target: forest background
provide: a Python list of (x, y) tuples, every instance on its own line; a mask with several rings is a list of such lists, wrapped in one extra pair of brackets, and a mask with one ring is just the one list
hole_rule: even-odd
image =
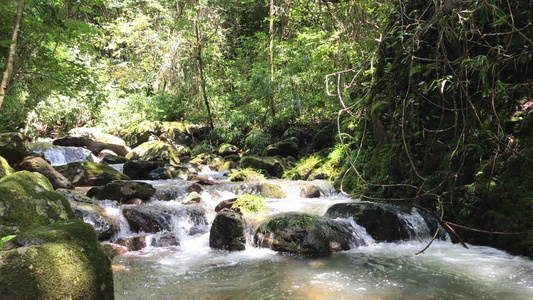
[[(189, 122), (210, 128), (208, 138), (214, 143), (230, 142), (253, 153), (278, 140), (287, 129), (296, 128), (313, 135), (329, 128), (332, 141), (321, 146), (307, 144), (296, 167), (285, 175), (289, 178), (307, 178), (313, 169), (328, 168), (323, 174), (345, 193), (368, 200), (399, 201), (421, 205), (439, 214), (445, 227), (454, 228), (466, 241), (494, 246), (533, 257), (533, 167), (533, 117), (529, 112), (533, 104), (532, 0), (393, 0), (379, 1), (307, 0), (231, 1), (119, 0), (0, 0), (0, 61), (2, 80), (0, 123), (3, 130), (20, 130), (30, 137), (60, 137), (73, 127), (96, 127), (112, 133), (144, 120)], [(460, 224), (477, 230), (466, 230), (454, 224)]]

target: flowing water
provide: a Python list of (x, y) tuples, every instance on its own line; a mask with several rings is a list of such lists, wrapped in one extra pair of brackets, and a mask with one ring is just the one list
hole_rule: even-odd
[[(359, 226), (349, 219), (344, 221), (351, 222), (354, 231), (363, 236), (368, 245), (320, 258), (278, 253), (268, 249), (254, 248), (250, 243), (245, 251), (233, 252), (211, 249), (209, 245), (209, 225), (199, 230), (188, 230), (195, 225), (186, 217), (173, 219), (172, 232), (179, 236), (180, 246), (150, 247), (114, 258), (115, 299), (341, 299), (533, 299), (533, 262), (525, 258), (515, 257), (493, 248), (472, 246), (468, 250), (447, 241), (436, 241), (422, 254), (414, 255), (426, 246), (431, 233), (422, 234), (424, 242), (377, 243)], [(312, 183), (322, 187), (323, 197), (315, 199), (305, 199), (298, 196), (299, 186), (310, 183), (279, 180), (269, 181), (282, 187), (288, 195), (287, 199), (268, 199), (268, 214), (293, 211), (322, 215), (334, 203), (357, 201), (336, 194), (328, 184), (318, 181)], [(157, 197), (170, 201), (152, 201), (151, 206), (163, 206), (176, 210), (183, 207), (181, 201), (190, 182), (178, 180), (150, 181), (158, 190)], [(212, 211), (219, 201), (234, 196), (231, 182), (207, 188), (201, 195), (208, 211)], [(410, 227), (416, 227), (421, 232), (425, 230), (421, 217), (415, 213), (405, 217)], [(120, 218), (120, 208), (104, 201), (108, 211)], [(132, 234), (124, 220), (121, 235)], [(208, 225), (213, 221), (214, 212), (208, 215)], [(159, 234), (150, 234), (147, 239), (157, 239)], [(250, 220), (249, 224), (257, 224), (257, 220)]]

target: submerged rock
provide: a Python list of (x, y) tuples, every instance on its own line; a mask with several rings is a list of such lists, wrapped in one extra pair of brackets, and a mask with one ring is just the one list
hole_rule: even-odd
[(79, 220), (58, 221), (58, 222), (26, 232), (17, 234), (17, 237), (10, 242), (13, 249), (8, 251), (0, 251), (0, 294), (3, 299), (114, 299), (113, 277), (110, 260), (97, 240), (96, 234), (92, 226)]
[(130, 178), (111, 167), (104, 164), (89, 162), (75, 162), (60, 166), (55, 167), (55, 169), (66, 177), (75, 186), (94, 186), (103, 185), (115, 180), (129, 180)]
[(32, 172), (37, 172), (42, 174), (48, 178), (54, 188), (57, 189), (61, 188), (68, 189), (74, 189), (73, 184), (64, 176), (59, 172), (52, 167), (47, 161), (40, 157), (28, 156), (18, 165), (18, 170), (24, 170)]
[(117, 221), (109, 217), (105, 209), (90, 198), (74, 190), (62, 189), (55, 190), (64, 196), (69, 202), (77, 218), (84, 221), (84, 222), (92, 225), (95, 229), (98, 235), (98, 240), (106, 240), (110, 238), (119, 231), (119, 225)]
[(118, 244), (110, 243), (101, 243), (102, 247), (109, 258), (112, 259), (115, 257), (119, 256), (128, 252), (127, 248), (124, 246)]
[(269, 218), (256, 230), (254, 239), (257, 246), (269, 248), (276, 251), (310, 255), (328, 255), (335, 251), (348, 250), (353, 245), (364, 245), (364, 241), (356, 236), (351, 230), (330, 219), (301, 213), (287, 213)]
[(229, 209), (223, 209), (218, 212), (214, 220), (210, 231), (209, 246), (212, 248), (233, 251), (241, 251), (245, 250), (246, 241), (244, 227), (244, 221), (241, 215)]
[(156, 191), (153, 186), (147, 183), (128, 180), (116, 180), (111, 182), (104, 185), (91, 188), (87, 193), (87, 197), (93, 197), (100, 200), (106, 200), (104, 199), (115, 200), (121, 202), (125, 202), (131, 199), (138, 198), (145, 201), (149, 200), (155, 193)]

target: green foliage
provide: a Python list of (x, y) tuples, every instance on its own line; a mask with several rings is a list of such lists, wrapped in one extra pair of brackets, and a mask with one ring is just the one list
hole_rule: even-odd
[(262, 212), (266, 209), (266, 203), (265, 198), (259, 195), (245, 194), (240, 194), (237, 199), (232, 206), (232, 208), (239, 208), (243, 212), (247, 214), (254, 214)]
[(2, 250), (4, 246), (4, 242), (5, 243), (11, 240), (17, 236), (15, 235), (7, 235), (9, 236), (2, 237), (0, 240), (0, 250)]

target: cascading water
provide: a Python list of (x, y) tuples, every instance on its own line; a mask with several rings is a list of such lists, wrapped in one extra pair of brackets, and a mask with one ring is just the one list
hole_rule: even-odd
[[(207, 187), (201, 195), (205, 203), (196, 205), (206, 208), (206, 223), (200, 224), (186, 213), (175, 213), (186, 208), (181, 202), (190, 183), (179, 180), (151, 181), (165, 201), (154, 200), (145, 206), (150, 209), (169, 212), (175, 216), (168, 219), (168, 230), (179, 239), (179, 246), (156, 247), (150, 246), (140, 251), (130, 252), (114, 259), (116, 299), (393, 299), (533, 299), (533, 262), (524, 258), (511, 256), (493, 248), (471, 246), (469, 250), (442, 240), (435, 241), (423, 254), (414, 255), (424, 248), (434, 234), (418, 211), (399, 210), (399, 214), (411, 231), (416, 233), (424, 242), (414, 240), (396, 243), (378, 243), (360, 226), (351, 218), (335, 219), (345, 226), (349, 226), (367, 245), (335, 253), (327, 257), (320, 258), (278, 253), (264, 248), (255, 248), (249, 241), (245, 251), (235, 252), (211, 249), (209, 245), (209, 227), (215, 215), (213, 210), (217, 203), (223, 199), (232, 197), (232, 183)], [(308, 199), (299, 197), (299, 185), (310, 183), (276, 180), (270, 182), (280, 186), (287, 194), (287, 199), (267, 199), (268, 214), (298, 211), (322, 216), (334, 203), (358, 202), (331, 192), (323, 192), (320, 198)], [(148, 234), (148, 241), (161, 238), (161, 232)], [(116, 212), (131, 206), (115, 207), (108, 205), (108, 210)], [(124, 227), (119, 236), (132, 234), (130, 228)], [(313, 184), (326, 185), (322, 181)]]

